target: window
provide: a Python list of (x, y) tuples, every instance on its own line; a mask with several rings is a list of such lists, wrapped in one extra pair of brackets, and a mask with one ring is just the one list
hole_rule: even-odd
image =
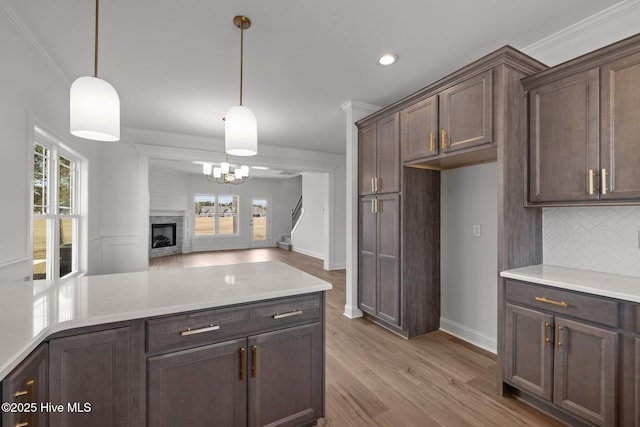
[(33, 186), (32, 190), (33, 214), (32, 224), (33, 266), (33, 279), (52, 279), (65, 276), (78, 271), (79, 195), (78, 186), (80, 159), (64, 149), (40, 129), (36, 128), (33, 155)]
[(195, 209), (194, 232), (196, 236), (234, 235), (238, 234), (238, 195), (197, 195), (194, 197)]

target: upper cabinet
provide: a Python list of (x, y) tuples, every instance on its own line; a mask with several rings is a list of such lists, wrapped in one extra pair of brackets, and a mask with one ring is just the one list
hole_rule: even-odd
[[(493, 143), (493, 86), (492, 82), (493, 70), (489, 69), (479, 74), (474, 74), (451, 86), (401, 110), (400, 115), (401, 131), (400, 136), (402, 160), (406, 162), (418, 161), (453, 152)], [(474, 163), (473, 159), (464, 160), (469, 163)]]
[(591, 204), (636, 204), (640, 202), (640, 173), (637, 167), (640, 162), (640, 45), (640, 37), (635, 36), (523, 80), (524, 87), (528, 92), (529, 137), (528, 204), (536, 206)]
[(380, 119), (359, 130), (359, 194), (363, 195), (387, 193), (400, 191), (400, 169), (399, 114), (395, 113)]

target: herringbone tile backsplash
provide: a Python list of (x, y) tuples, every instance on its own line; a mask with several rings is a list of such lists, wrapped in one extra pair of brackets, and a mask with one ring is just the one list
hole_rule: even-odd
[(640, 207), (577, 207), (547, 208), (543, 209), (543, 262), (547, 264), (619, 274), (640, 276), (640, 256), (639, 241), (640, 221)]

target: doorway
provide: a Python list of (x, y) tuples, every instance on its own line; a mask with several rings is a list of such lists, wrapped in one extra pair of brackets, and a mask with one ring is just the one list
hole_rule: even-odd
[(271, 236), (271, 226), (270, 199), (267, 197), (251, 197), (251, 204), (250, 232), (251, 236), (250, 247), (266, 247), (270, 246)]

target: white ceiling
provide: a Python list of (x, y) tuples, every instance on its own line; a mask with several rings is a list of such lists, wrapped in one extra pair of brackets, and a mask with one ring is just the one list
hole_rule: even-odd
[[(228, 109), (239, 102), (239, 68), (240, 32), (231, 22), (235, 15), (244, 14), (252, 20), (252, 27), (245, 32), (244, 103), (257, 115), (259, 144), (342, 154), (345, 150), (345, 114), (339, 107), (349, 99), (384, 106), (428, 84), (454, 70), (506, 44), (522, 48), (615, 4), (617, 0), (200, 0), (102, 0), (100, 6), (99, 76), (110, 82), (121, 95), (121, 126), (223, 139), (224, 131), (222, 119)], [(76, 77), (93, 74), (94, 0), (0, 0), (8, 3), (71, 82)], [(377, 58), (384, 52), (394, 52), (399, 58), (395, 65), (386, 68), (377, 64)]]

